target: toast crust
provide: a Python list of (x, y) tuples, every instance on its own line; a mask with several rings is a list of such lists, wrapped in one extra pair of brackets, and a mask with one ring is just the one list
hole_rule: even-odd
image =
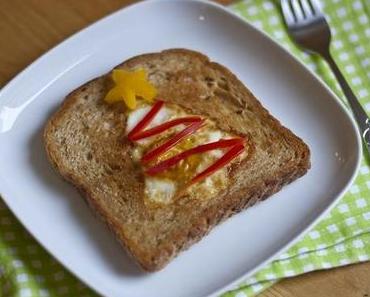
[[(82, 97), (86, 96), (86, 92), (95, 86), (106, 86), (108, 74), (88, 82), (68, 95), (57, 112), (49, 119), (44, 131), (44, 139), (46, 152), (49, 160), (62, 177), (76, 187), (90, 206), (102, 219), (106, 223), (117, 239), (128, 251), (145, 271), (156, 271), (162, 268), (181, 251), (186, 249), (210, 232), (212, 228), (232, 215), (261, 201), (278, 191), (285, 185), (305, 174), (310, 167), (310, 151), (306, 144), (289, 130), (281, 125), (279, 121), (272, 117), (269, 113), (246, 87), (239, 81), (237, 77), (226, 68), (218, 63), (212, 62), (204, 55), (197, 52), (185, 49), (171, 49), (158, 53), (146, 54), (132, 58), (117, 66), (117, 68), (127, 68), (131, 69), (154, 60), (165, 59), (169, 56), (185, 56), (192, 60), (196, 61), (203, 67), (222, 74), (228, 85), (237, 86), (242, 95), (234, 98), (233, 111), (236, 115), (243, 113), (249, 108), (253, 108), (251, 112), (258, 112), (260, 120), (278, 135), (284, 143), (292, 149), (297, 157), (292, 161), (288, 161), (270, 176), (265, 177), (247, 188), (240, 187), (226, 191), (223, 195), (224, 199), (217, 199), (205, 207), (188, 226), (180, 227), (173, 231), (169, 237), (154, 248), (149, 249), (141, 246), (137, 240), (133, 240), (126, 230), (125, 225), (112, 214), (101, 202), (85, 180), (66, 166), (60, 151), (60, 146), (55, 145), (55, 136), (59, 128), (72, 109)], [(234, 134), (242, 135), (246, 132), (241, 131), (220, 117), (214, 117), (211, 109), (208, 113), (203, 107), (203, 113), (217, 123), (222, 129), (230, 131)], [(183, 98), (174, 98), (174, 103), (180, 104), (185, 108), (198, 113), (202, 108), (197, 102), (184, 103)], [(171, 90), (159, 90), (165, 100)], [(225, 93), (221, 94), (216, 98), (223, 96), (228, 97), (234, 90), (225, 90)], [(219, 98), (214, 104), (228, 104), (226, 100), (221, 102)], [(252, 157), (245, 166), (251, 165), (256, 160)], [(145, 217), (147, 211), (140, 209)], [(252, 139), (258, 136), (252, 135)]]

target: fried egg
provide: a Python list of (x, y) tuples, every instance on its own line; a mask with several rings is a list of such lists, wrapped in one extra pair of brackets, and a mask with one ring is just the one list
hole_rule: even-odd
[[(145, 176), (145, 194), (146, 198), (153, 202), (167, 204), (172, 202), (180, 192), (188, 194), (197, 199), (208, 199), (227, 187), (228, 182), (227, 167), (221, 168), (203, 180), (190, 186), (185, 188), (185, 185), (195, 176), (210, 166), (224, 154), (224, 150), (217, 149), (205, 153), (197, 154), (179, 162), (178, 164), (155, 176)], [(191, 148), (204, 144), (217, 141), (221, 139), (226, 139), (236, 137), (218, 129), (214, 122), (206, 118), (205, 125), (159, 157), (153, 162), (149, 164), (150, 166), (176, 155)], [(144, 154), (176, 133), (184, 129), (185, 125), (179, 125), (161, 133), (135, 142), (135, 146), (132, 153), (133, 159), (138, 163)], [(156, 115), (146, 129), (148, 129), (171, 120), (192, 115), (185, 112), (182, 108), (166, 103)], [(151, 108), (151, 105), (141, 105), (140, 107), (130, 112), (127, 119), (126, 132), (127, 134), (141, 121)]]

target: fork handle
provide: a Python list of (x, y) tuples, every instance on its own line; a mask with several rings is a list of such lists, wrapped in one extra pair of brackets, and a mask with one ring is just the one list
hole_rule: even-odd
[(360, 131), (362, 139), (366, 147), (369, 154), (370, 154), (370, 120), (367, 114), (359, 102), (359, 101), (351, 89), (331, 55), (330, 53), (324, 56), (330, 66), (336, 77), (343, 91), (352, 110)]

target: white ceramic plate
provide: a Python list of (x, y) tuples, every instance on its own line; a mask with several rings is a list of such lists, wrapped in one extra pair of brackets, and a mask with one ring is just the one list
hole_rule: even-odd
[[(360, 151), (359, 139), (352, 120), (330, 91), (311, 73), (280, 47), (260, 32), (220, 6), (199, 1), (166, 1), (147, 1), (122, 10), (100, 21), (67, 40), (40, 58), (5, 87), (0, 94), (0, 192), (9, 207), (37, 240), (65, 266), (87, 284), (105, 296), (154, 297), (215, 295), (230, 287), (237, 279), (249, 275), (259, 266), (295, 240), (307, 227), (318, 219), (349, 186), (359, 165)], [(175, 47), (183, 47), (198, 50), (230, 68), (255, 94), (273, 114), (307, 142), (312, 151), (312, 168), (307, 175), (288, 186), (269, 200), (230, 219), (189, 250), (184, 252), (162, 271), (151, 274), (141, 273), (101, 223), (95, 219), (74, 188), (63, 181), (51, 168), (46, 159), (42, 142), (42, 130), (47, 118), (58, 106), (66, 94), (83, 83), (110, 70), (113, 66), (134, 55)]]

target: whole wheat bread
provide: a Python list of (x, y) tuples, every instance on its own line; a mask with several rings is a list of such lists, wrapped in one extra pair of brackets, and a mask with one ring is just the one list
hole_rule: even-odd
[(46, 126), (44, 136), (46, 150), (50, 161), (63, 177), (77, 187), (88, 203), (108, 225), (119, 241), (137, 261), (144, 270), (151, 271), (159, 270), (180, 252), (199, 240), (221, 221), (280, 190), (282, 186), (305, 174), (310, 166), (308, 146), (267, 112), (246, 87), (228, 69), (211, 61), (200, 53), (184, 49), (172, 49), (157, 53), (141, 55), (128, 60), (116, 68), (130, 69), (145, 68), (151, 82), (158, 89), (158, 97), (179, 105), (194, 114), (206, 116), (213, 120), (221, 130), (239, 135), (249, 135), (254, 146), (254, 151), (247, 161), (241, 163), (233, 170), (232, 181), (229, 187), (212, 199), (204, 200), (185, 197), (162, 207), (148, 207), (143, 201), (144, 176), (141, 167), (130, 158), (132, 144), (124, 138), (126, 117), (123, 104), (107, 105), (103, 99), (111, 84), (108, 74), (90, 81), (68, 95), (59, 110), (51, 117)]

